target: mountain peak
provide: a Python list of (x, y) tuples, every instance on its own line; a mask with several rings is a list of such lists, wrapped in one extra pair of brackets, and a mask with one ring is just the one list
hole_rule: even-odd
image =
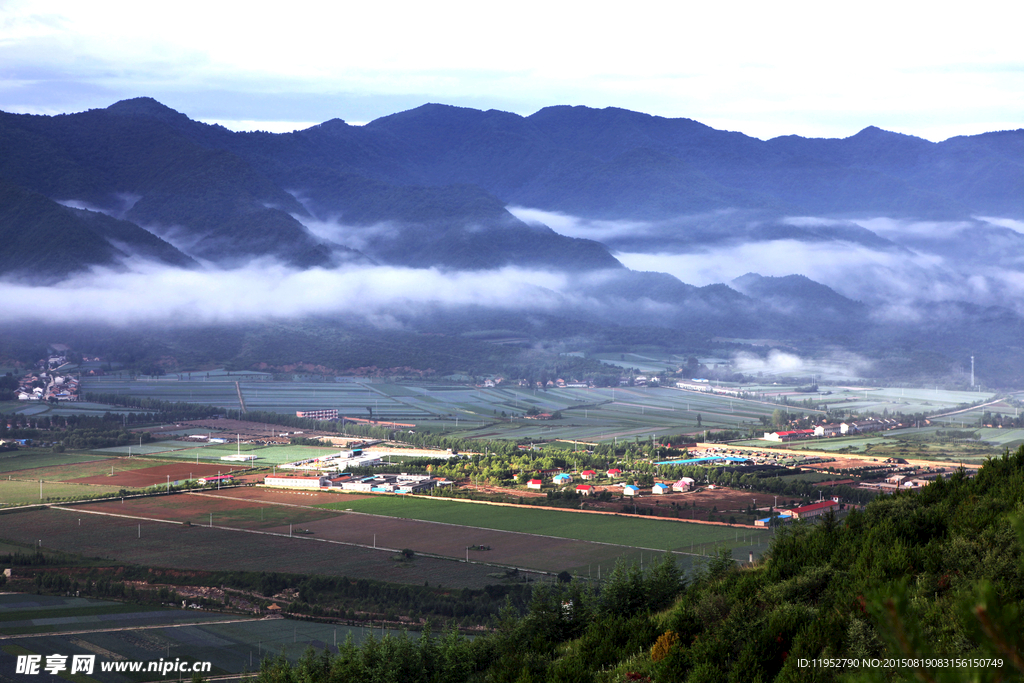
[(335, 134), (347, 132), (353, 127), (342, 119), (338, 118), (333, 118), (305, 129), (304, 132), (311, 132), (315, 131), (330, 134)]
[(928, 142), (922, 138), (915, 136), (883, 129), (873, 125), (866, 127), (848, 139), (857, 140), (882, 141), (888, 141), (899, 140)]
[(110, 113), (123, 116), (137, 116), (153, 118), (166, 121), (174, 121), (189, 120), (187, 116), (169, 107), (150, 97), (139, 97), (120, 101), (104, 109)]

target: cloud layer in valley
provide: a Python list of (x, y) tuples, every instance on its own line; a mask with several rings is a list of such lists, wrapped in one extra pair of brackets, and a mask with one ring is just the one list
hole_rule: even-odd
[[(941, 301), (961, 301), (981, 305), (1008, 306), (1024, 314), (1024, 222), (1010, 218), (988, 217), (957, 221), (928, 221), (874, 217), (842, 220), (810, 216), (794, 216), (769, 219), (746, 212), (724, 211), (658, 222), (593, 220), (516, 206), (510, 210), (523, 220), (545, 223), (562, 234), (599, 240), (610, 246), (621, 263), (634, 270), (665, 272), (696, 286), (726, 283), (749, 272), (775, 277), (799, 274), (826, 285), (846, 297), (880, 307), (875, 312), (882, 317), (921, 316), (918, 305)], [(839, 232), (795, 239), (759, 239), (758, 224), (767, 222), (804, 229), (852, 227), (862, 232), (847, 236)]]
[(6, 321), (39, 320), (70, 322), (105, 322), (114, 324), (163, 323), (186, 325), (248, 321), (272, 318), (299, 318), (312, 315), (378, 316), (394, 310), (414, 315), (419, 306), (480, 306), (512, 309), (551, 310), (567, 304), (567, 277), (559, 273), (521, 270), (512, 268), (489, 271), (459, 272), (377, 266), (351, 266), (335, 270), (322, 269), (296, 270), (265, 260), (231, 270), (203, 269), (187, 270), (154, 266), (146, 262), (133, 262), (129, 271), (98, 269), (71, 278), (55, 286), (31, 286), (15, 282), (0, 282), (0, 296)]
[(772, 376), (802, 377), (813, 376), (818, 379), (850, 379), (863, 376), (869, 372), (871, 367), (870, 361), (856, 354), (837, 350), (813, 359), (802, 357), (796, 354), (773, 349), (764, 357), (744, 352), (736, 354), (733, 359), (733, 369), (739, 373), (755, 375), (760, 374)]

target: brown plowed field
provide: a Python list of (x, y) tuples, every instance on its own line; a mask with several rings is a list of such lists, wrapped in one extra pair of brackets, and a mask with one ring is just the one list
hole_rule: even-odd
[(316, 541), (314, 536), (285, 537), (223, 529), (150, 522), (49, 509), (5, 515), (0, 538), (28, 545), (42, 544), (43, 549), (57, 550), (154, 567), (209, 571), (228, 570), (303, 573), (371, 579), (407, 584), (458, 587), (481, 588), (489, 584), (501, 583), (501, 579), (489, 575), (499, 571), (489, 566), (420, 556), (411, 562), (395, 562), (395, 553)]
[[(468, 546), (489, 546), (492, 550), (470, 550), (470, 560), (553, 572), (574, 569), (585, 574), (591, 566), (596, 576), (598, 566), (610, 569), (620, 557), (630, 562), (638, 561), (642, 552), (651, 557), (650, 551), (640, 551), (633, 547), (573, 540), (415, 520), (345, 512), (304, 506), (335, 501), (339, 498), (327, 493), (288, 492), (246, 487), (228, 490), (217, 494), (177, 494), (68, 506), (86, 513), (95, 512), (192, 523), (196, 526), (207, 526), (212, 521), (213, 526), (267, 531), (285, 535), (306, 530), (314, 532), (303, 537), (398, 550), (408, 548), (418, 552), (465, 560)], [(261, 499), (249, 499), (248, 494), (261, 495)], [(95, 515), (82, 514), (83, 524), (87, 518)], [(255, 542), (261, 537), (249, 537)]]
[(835, 460), (827, 462), (807, 464), (800, 464), (801, 469), (810, 469), (824, 471), (830, 468), (837, 470), (855, 469), (874, 466), (879, 467), (885, 467), (886, 463), (879, 461), (875, 461), (865, 458), (856, 459), (854, 458), (843, 458), (837, 456)]
[(212, 521), (213, 525), (247, 529), (268, 529), (285, 525), (285, 534), (288, 524), (304, 524), (308, 522), (338, 515), (340, 513), (324, 509), (274, 505), (241, 499), (185, 494), (167, 495), (88, 504), (80, 507), (85, 512), (99, 512), (191, 523), (202, 526), (208, 525)]
[[(470, 560), (556, 572), (575, 568), (585, 573), (587, 565), (592, 565), (596, 576), (598, 564), (610, 569), (618, 558), (637, 559), (640, 551), (629, 547), (572, 540), (414, 520), (357, 514), (346, 514), (313, 522), (302, 527), (314, 532), (313, 537), (359, 544), (397, 549), (407, 548), (417, 551), (465, 559), (470, 546), (490, 546), (490, 550), (469, 550)], [(269, 531), (289, 533), (287, 526)]]
[(247, 468), (238, 465), (194, 463), (174, 463), (127, 471), (115, 472), (114, 476), (102, 475), (69, 480), (73, 483), (100, 484), (111, 486), (121, 486), (127, 488), (133, 488), (144, 487), (161, 484), (166, 484), (169, 476), (171, 482), (220, 474), (228, 474), (233, 471)]

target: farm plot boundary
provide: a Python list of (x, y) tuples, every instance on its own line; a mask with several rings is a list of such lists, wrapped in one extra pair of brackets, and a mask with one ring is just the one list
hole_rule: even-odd
[(590, 514), (512, 506), (499, 506), (409, 497), (380, 497), (324, 504), (320, 506), (332, 509), (450, 524), (457, 526), (489, 529), (658, 550), (683, 550), (695, 545), (719, 544), (732, 545), (741, 531), (747, 536), (766, 532), (745, 528), (739, 530), (727, 525), (698, 524), (691, 522), (636, 518), (616, 515)]

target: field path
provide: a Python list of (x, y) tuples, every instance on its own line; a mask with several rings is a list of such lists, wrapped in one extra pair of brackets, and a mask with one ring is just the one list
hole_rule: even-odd
[(238, 398), (242, 413), (246, 413), (247, 411), (246, 405), (243, 397), (239, 382), (235, 380), (235, 385)]
[(929, 420), (942, 417), (946, 417), (952, 415), (969, 412), (999, 403), (1003, 401), (1003, 398), (997, 398), (988, 402), (962, 409), (928, 416)]
[(171, 520), (133, 515), (105, 512), (94, 510), (90, 510), (84, 507), (66, 507), (59, 505), (53, 505), (49, 508), (69, 512), (75, 512), (94, 515), (130, 519), (134, 520), (156, 522), (182, 526), (182, 522)]

